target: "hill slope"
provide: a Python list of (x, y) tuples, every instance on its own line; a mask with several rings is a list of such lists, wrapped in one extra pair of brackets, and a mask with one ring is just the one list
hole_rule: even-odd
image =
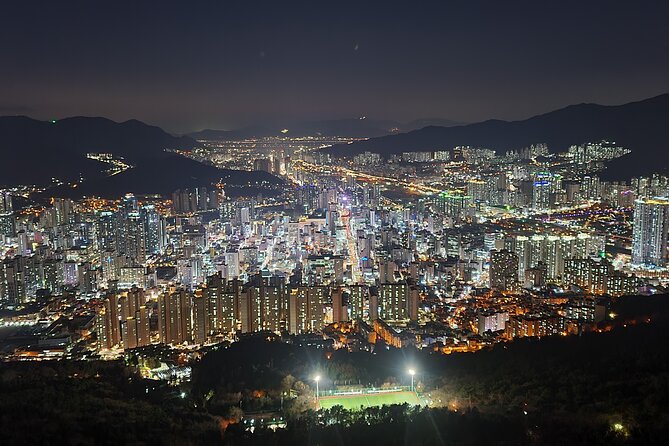
[[(275, 183), (281, 182), (278, 178), (253, 172), (225, 171), (201, 164), (166, 151), (168, 149), (190, 149), (199, 144), (189, 137), (175, 137), (156, 127), (134, 120), (118, 123), (105, 118), (79, 117), (68, 118), (54, 122), (41, 121), (22, 116), (0, 117), (0, 156), (3, 161), (0, 176), (0, 185), (33, 184), (48, 185), (53, 177), (69, 183), (82, 177), (86, 179), (76, 190), (64, 187), (50, 189), (48, 194), (72, 196), (91, 195), (115, 196), (129, 191), (137, 193), (159, 193), (166, 194), (178, 188), (205, 185), (223, 178), (231, 184), (241, 185), (264, 180)], [(104, 172), (109, 166), (85, 157), (87, 152), (106, 152), (125, 159), (133, 168), (109, 178)]]

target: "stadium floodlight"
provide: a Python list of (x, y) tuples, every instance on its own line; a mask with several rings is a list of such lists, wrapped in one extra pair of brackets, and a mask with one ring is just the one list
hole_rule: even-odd
[(319, 394), (319, 382), (321, 378), (320, 375), (317, 375), (313, 378), (316, 384), (316, 397), (318, 400)]
[(411, 391), (414, 391), (414, 377), (416, 373), (415, 369), (411, 368), (413, 369), (409, 369), (408, 372), (410, 374), (411, 378)]

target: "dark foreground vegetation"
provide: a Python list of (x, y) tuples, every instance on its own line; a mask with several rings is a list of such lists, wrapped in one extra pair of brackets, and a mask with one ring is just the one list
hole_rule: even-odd
[[(606, 333), (595, 333), (574, 337), (519, 341), (473, 354), (443, 356), (422, 352), (383, 350), (372, 353), (329, 352), (273, 342), (248, 340), (211, 352), (195, 366), (192, 386), (175, 388), (140, 379), (132, 369), (119, 362), (105, 363), (7, 363), (0, 365), (0, 444), (133, 444), (336, 445), (376, 444), (393, 445), (577, 444), (669, 444), (669, 337), (665, 297), (651, 297), (642, 302), (629, 301), (618, 308), (620, 316), (638, 314), (638, 322)], [(404, 383), (407, 363), (419, 369), (418, 382), (436, 407), (422, 408), (394, 406), (351, 412), (338, 408), (314, 413), (310, 378), (316, 369), (330, 380), (322, 385)], [(250, 434), (238, 420), (266, 412), (278, 413), (282, 408), (289, 427), (275, 431), (259, 428)]]

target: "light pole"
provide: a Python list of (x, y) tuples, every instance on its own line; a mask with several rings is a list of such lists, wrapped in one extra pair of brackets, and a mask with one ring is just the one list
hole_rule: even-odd
[(409, 369), (408, 372), (411, 376), (411, 391), (414, 391), (414, 379), (415, 373), (416, 373), (414, 369)]
[(316, 375), (314, 378), (314, 380), (316, 384), (316, 399), (318, 399), (319, 395), (319, 387), (320, 375)]

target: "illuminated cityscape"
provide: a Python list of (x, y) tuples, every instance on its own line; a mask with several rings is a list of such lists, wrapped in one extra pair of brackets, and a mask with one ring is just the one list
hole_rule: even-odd
[[(603, 317), (610, 297), (663, 291), (669, 276), (664, 269), (667, 248), (668, 202), (654, 196), (668, 193), (668, 180), (663, 175), (610, 183), (587, 171), (571, 152), (551, 154), (539, 143), (541, 155), (533, 148), (519, 150), (530, 158), (456, 146), (446, 157), (406, 152), (400, 158), (378, 159), (361, 167), (354, 159), (332, 158), (317, 147), (287, 152), (282, 148), (240, 153), (241, 158), (255, 157), (252, 166), (284, 179), (283, 192), (272, 196), (228, 197), (224, 185), (175, 190), (169, 198), (126, 195), (114, 201), (57, 199), (33, 212), (14, 215), (11, 190), (3, 191), (3, 260), (0, 272), (0, 296), (8, 309), (29, 309), (13, 319), (34, 323), (35, 339), (43, 338), (54, 320), (78, 314), (90, 316), (83, 328), (106, 335), (95, 338), (70, 334), (57, 349), (41, 349), (30, 340), (10, 353), (10, 357), (57, 355), (79, 358), (98, 353), (121, 355), (125, 349), (163, 343), (178, 347), (204, 346), (258, 331), (330, 337), (339, 347), (371, 349), (378, 339), (392, 338), (392, 344), (445, 351), (477, 350), (483, 345), (528, 334), (505, 323), (525, 324), (526, 316), (555, 325), (546, 334), (565, 334), (592, 330)], [(629, 152), (612, 144), (590, 144), (587, 154), (594, 159)], [(574, 302), (602, 310), (573, 316), (568, 309)], [(47, 312), (40, 304), (52, 296), (66, 309)], [(364, 331), (379, 319), (384, 330), (370, 338)], [(324, 331), (325, 327), (351, 322), (353, 331)], [(503, 315), (491, 331), (483, 321), (490, 314)], [(608, 234), (605, 222), (619, 222), (616, 234)], [(199, 148), (198, 156), (206, 159), (208, 151)], [(430, 331), (427, 322), (442, 328)], [(460, 175), (447, 175), (457, 167)]]
[[(0, 444), (404, 444), (665, 444), (667, 433), (669, 282), (669, 159), (665, 150), (669, 105), (665, 6), (564, 6), (575, 14), (569, 18), (545, 5), (503, 10), (452, 4), (374, 8), (369, 5), (296, 7), (207, 6), (151, 7), (133, 4), (127, 22), (115, 10), (52, 6), (39, 13), (15, 4), (8, 12), (22, 19), (6, 29), (11, 69), (1, 73), (0, 132), (0, 420)], [(611, 29), (629, 29), (629, 41), (609, 47), (620, 39)], [(45, 41), (53, 42), (54, 60), (46, 56)], [(560, 30), (544, 21), (560, 15)], [(160, 26), (139, 18), (155, 16)]]

